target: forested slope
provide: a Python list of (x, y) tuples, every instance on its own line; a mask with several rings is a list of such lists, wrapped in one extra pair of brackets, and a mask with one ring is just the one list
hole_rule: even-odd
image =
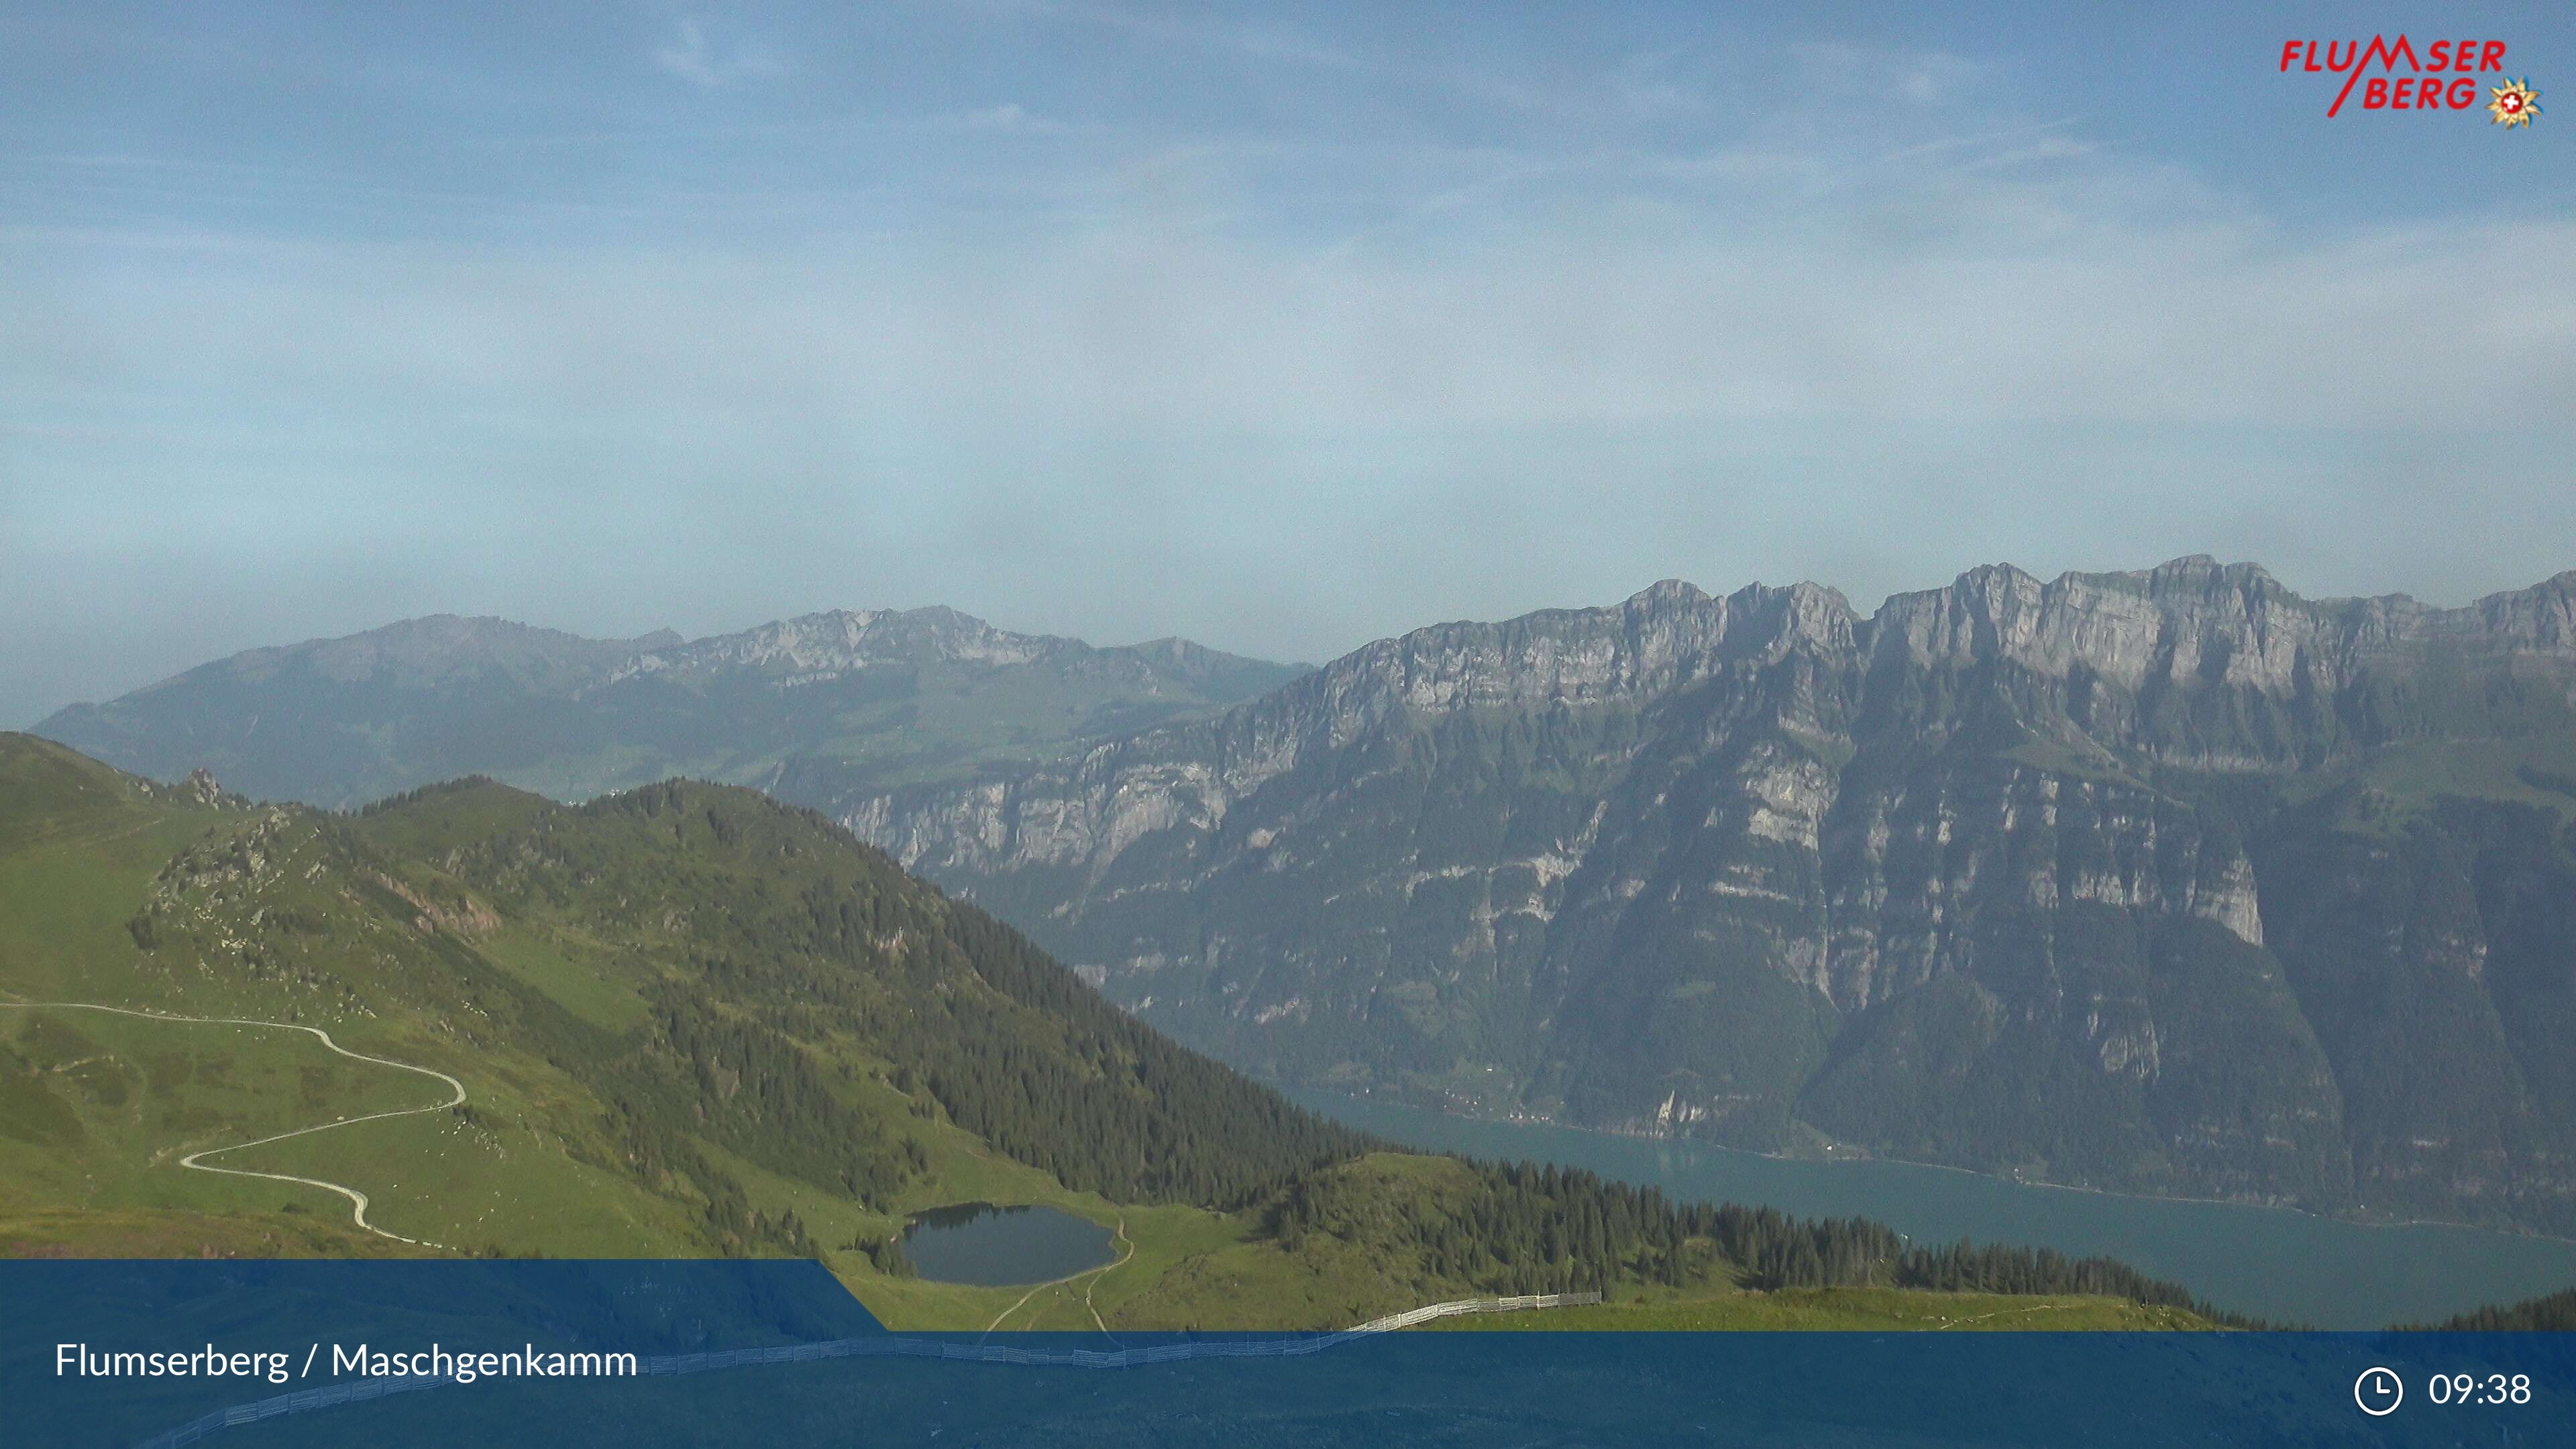
[[(158, 787), (27, 736), (0, 736), (0, 1252), (441, 1253), (815, 1256), (895, 1322), (1326, 1326), (1467, 1293), (1589, 1287), (1628, 1297), (1700, 1298), (1795, 1286), (1947, 1284), (1881, 1229), (1682, 1205), (1585, 1175), (1395, 1154), (1168, 1040), (1106, 1001), (1011, 929), (911, 878), (827, 819), (734, 787), (668, 782), (574, 807), (476, 779), (415, 791), (348, 816), (250, 803), (203, 780)], [(1048, 1297), (912, 1279), (895, 1240), (912, 1213), (963, 1200), (1045, 1203), (1113, 1226), (1134, 1251), (1115, 1269)], [(1987, 1287), (2179, 1303), (2180, 1290), (2026, 1254)], [(348, 1185), (370, 1196), (370, 1224), (416, 1245), (359, 1232), (327, 1191), (277, 1180), (181, 1170), (179, 1155), (345, 1118), (360, 1120), (226, 1155), (225, 1165)], [(468, 1094), (452, 1111), (424, 1078), (382, 1062), (452, 1075)], [(250, 1023), (319, 1028), (353, 1059), (299, 1032)]]

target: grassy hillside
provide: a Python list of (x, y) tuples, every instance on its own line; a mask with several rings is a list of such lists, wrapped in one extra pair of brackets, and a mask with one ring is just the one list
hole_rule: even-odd
[[(193, 1018), (235, 1018), (321, 1026), (344, 1048), (457, 1075), (472, 1091), (458, 1111), (390, 1118), (224, 1155), (223, 1165), (343, 1182), (369, 1194), (378, 1226), (459, 1250), (588, 1254), (818, 1253), (837, 1268), (859, 1264), (915, 1210), (962, 1198), (1054, 1203), (1114, 1224), (1122, 1206), (1188, 1205), (1210, 1227), (1281, 1179), (1360, 1148), (1360, 1140), (1145, 1032), (979, 914), (959, 911), (824, 823), (741, 791), (694, 785), (650, 790), (576, 811), (481, 782), (422, 792), (350, 819), (154, 788), (22, 736), (6, 749), (7, 850), (0, 857), (0, 990), (16, 1002), (89, 1002)], [(17, 1006), (0, 1013), (0, 1149), (9, 1165), (0, 1205), (12, 1224), (67, 1207), (333, 1218), (345, 1208), (319, 1188), (171, 1170), (178, 1155), (303, 1124), (444, 1100), (422, 1076), (346, 1060), (302, 1033)], [(892, 1297), (934, 1312), (945, 1295), (968, 1317), (998, 1293), (901, 1282)], [(76, 1236), (57, 1215), (46, 1242)]]
[[(825, 820), (740, 789), (674, 782), (572, 808), (481, 780), (421, 790), (351, 816), (256, 805), (211, 788), (151, 786), (29, 736), (0, 736), (0, 1252), (57, 1254), (815, 1256), (891, 1324), (957, 1328), (1329, 1326), (1465, 1294), (1598, 1287), (1637, 1311), (1795, 1317), (1793, 1287), (1938, 1280), (1899, 1260), (1884, 1229), (1688, 1207), (1587, 1177), (1390, 1153), (1142, 1027), (992, 919), (917, 882)], [(916, 1212), (961, 1201), (1051, 1205), (1113, 1230), (1112, 1265), (1038, 1288), (935, 1284), (911, 1275), (894, 1243)], [(2027, 1256), (2011, 1287), (2140, 1294), (2138, 1284)], [(329, 1183), (366, 1196), (371, 1234)]]

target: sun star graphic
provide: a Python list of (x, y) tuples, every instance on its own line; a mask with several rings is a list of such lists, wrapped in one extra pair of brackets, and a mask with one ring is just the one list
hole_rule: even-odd
[(2533, 117), (2541, 111), (2536, 99), (2539, 94), (2525, 79), (2508, 82), (2493, 88), (2493, 98), (2488, 106), (2494, 124), (2510, 127), (2529, 125)]

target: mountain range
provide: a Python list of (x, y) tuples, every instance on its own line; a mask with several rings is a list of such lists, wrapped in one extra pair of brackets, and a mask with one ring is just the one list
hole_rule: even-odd
[(1176, 638), (1101, 650), (1072, 639), (1011, 633), (946, 608), (819, 613), (689, 642), (667, 629), (633, 639), (595, 640), (492, 618), (424, 617), (345, 637), (249, 651), (187, 671), (103, 705), (77, 704), (43, 720), (34, 732), (141, 773), (173, 779), (202, 767), (250, 796), (348, 808), (421, 785), (478, 773), (571, 800), (682, 775), (760, 786), (789, 799), (818, 800), (1051, 756), (1102, 738), (1211, 711), (1265, 691), (1303, 669), (1236, 657)]
[[(2576, 836), (2576, 573), (2452, 610), (2400, 598), (2304, 600), (2257, 567), (2195, 557), (2136, 572), (2036, 577), (1998, 565), (1860, 613), (1829, 587), (1750, 587), (1720, 598), (1668, 581), (1617, 605), (1419, 629), (1302, 673), (1228, 660), (1227, 685), (1200, 685), (1164, 717), (960, 744), (924, 713), (888, 727), (880, 758), (930, 764), (798, 769), (769, 745), (732, 755), (753, 783), (829, 813), (915, 871), (1012, 922), (1142, 1020), (1259, 1075), (1452, 1107), (1795, 1153), (1895, 1156), (2101, 1188), (2281, 1203), (2384, 1220), (2419, 1216), (2576, 1232)], [(188, 765), (189, 735), (239, 741), (273, 695), (249, 679), (184, 701), (171, 685), (39, 727), (146, 774)], [(690, 717), (698, 740), (820, 738), (784, 662), (743, 698)], [(594, 697), (658, 675), (621, 661), (547, 706), (588, 719)], [(283, 757), (275, 792), (329, 802), (345, 785)], [(440, 755), (447, 769), (495, 768), (498, 740)], [(668, 641), (598, 648), (661, 659)]]

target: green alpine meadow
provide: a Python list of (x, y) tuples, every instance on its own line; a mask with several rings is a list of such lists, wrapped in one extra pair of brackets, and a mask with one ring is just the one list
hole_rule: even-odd
[[(9, 1256), (795, 1256), (819, 1260), (890, 1326), (923, 1328), (1338, 1328), (1438, 1301), (1499, 1294), (1601, 1294), (1566, 1327), (2210, 1327), (2187, 1293), (2111, 1263), (2015, 1249), (1911, 1246), (1877, 1225), (1697, 1203), (1563, 1169), (1405, 1153), (1317, 1117), (1133, 1019), (1007, 926), (919, 881), (827, 819), (738, 787), (667, 781), (574, 806), (477, 778), (415, 790), (350, 813), (246, 800), (205, 777), (155, 784), (28, 735), (0, 738), (0, 1249)], [(961, 1202), (1046, 1206), (1108, 1229), (1116, 1258), (1053, 1283), (987, 1288), (920, 1277), (901, 1246), (916, 1213)]]

